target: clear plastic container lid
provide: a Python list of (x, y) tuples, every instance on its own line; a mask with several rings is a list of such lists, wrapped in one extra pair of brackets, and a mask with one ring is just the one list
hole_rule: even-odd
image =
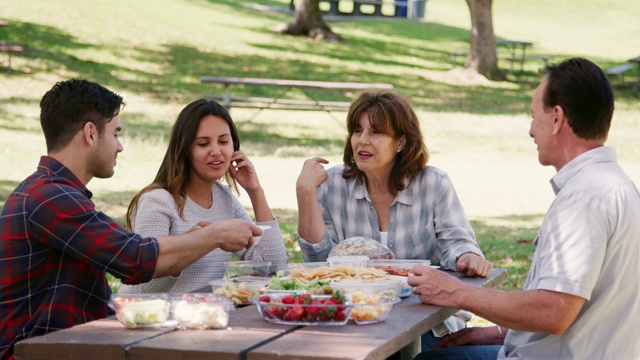
[(362, 267), (366, 267), (369, 260), (368, 256), (356, 255), (349, 255), (345, 256), (332, 256), (327, 259), (330, 267), (343, 266)]
[(116, 311), (116, 317), (125, 327), (130, 329), (156, 327), (172, 327), (176, 324), (169, 322), (169, 307), (170, 303), (168, 294), (164, 293), (155, 293), (151, 294), (112, 294), (109, 302), (109, 306)]
[(176, 321), (178, 327), (186, 329), (219, 329), (227, 327), (229, 319), (229, 314), (234, 308), (233, 302), (223, 296), (206, 293), (190, 293), (181, 295), (173, 295), (171, 302), (171, 308), (173, 317)]

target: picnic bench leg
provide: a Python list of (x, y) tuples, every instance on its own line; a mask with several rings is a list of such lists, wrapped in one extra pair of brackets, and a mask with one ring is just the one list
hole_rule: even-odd
[(514, 63), (517, 58), (517, 53), (515, 45), (512, 46), (514, 47), (509, 47), (509, 49), (511, 53), (510, 69), (509, 74), (513, 74), (514, 67)]
[(523, 44), (522, 46), (522, 50), (521, 67), (521, 72), (525, 71), (524, 70), (524, 64), (526, 56), (526, 45)]
[(421, 338), (419, 335), (419, 337), (404, 347), (400, 350), (401, 360), (411, 360), (417, 355), (421, 352)]
[(225, 84), (224, 86), (225, 90), (223, 99), (223, 103), (224, 107), (228, 110), (231, 108), (230, 89), (230, 84)]

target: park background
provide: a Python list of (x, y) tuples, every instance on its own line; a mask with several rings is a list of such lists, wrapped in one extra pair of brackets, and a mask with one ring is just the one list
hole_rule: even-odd
[[(540, 79), (537, 70), (543, 63), (530, 60), (504, 82), (493, 82), (451, 66), (449, 51), (469, 49), (470, 13), (465, 0), (427, 0), (424, 20), (377, 19), (328, 21), (333, 30), (344, 38), (344, 42), (315, 42), (307, 38), (283, 36), (271, 30), (291, 20), (291, 15), (263, 10), (267, 7), (287, 8), (289, 0), (137, 0), (89, 1), (0, 0), (0, 18), (11, 24), (0, 29), (0, 40), (25, 46), (25, 52), (13, 56), (11, 66), (0, 71), (0, 199), (2, 203), (19, 182), (34, 171), (40, 156), (47, 152), (38, 119), (40, 98), (55, 82), (77, 76), (98, 82), (125, 97), (127, 105), (122, 115), (124, 152), (119, 155), (114, 178), (90, 182), (97, 207), (124, 224), (125, 210), (134, 194), (153, 179), (166, 149), (169, 130), (180, 110), (188, 103), (204, 96), (222, 93), (222, 87), (199, 82), (202, 75), (380, 83), (390, 83), (414, 102), (431, 155), (430, 163), (449, 173), (486, 255), (498, 267), (509, 268), (509, 278), (503, 289), (518, 289), (523, 285), (533, 249), (532, 243), (543, 215), (554, 198), (548, 182), (556, 170), (538, 164), (535, 144), (528, 135), (530, 98)], [(549, 55), (555, 61), (576, 56), (587, 57), (606, 69), (640, 55), (640, 8), (635, 0), (537, 0), (493, 0), (493, 26), (496, 37), (534, 42), (530, 53)], [(297, 220), (295, 181), (306, 157), (325, 156), (333, 166), (340, 163), (345, 134), (344, 113), (334, 113), (335, 118), (323, 112), (264, 111), (248, 122), (254, 111), (233, 108), (231, 112), (239, 127), (243, 150), (251, 157), (271, 205), (285, 235), (290, 262), (301, 261), (295, 239)], [(608, 144), (617, 147), (620, 162), (636, 182), (640, 181), (640, 93), (635, 72), (623, 79), (614, 79), (616, 110)], [(244, 88), (239, 93), (275, 97), (278, 88)], [(343, 95), (326, 94), (328, 100), (343, 100)], [(241, 203), (249, 207), (248, 196), (240, 194)], [(498, 63), (505, 72), (510, 64), (503, 60)], [(0, 61), (7, 65), (5, 54), (0, 54)]]

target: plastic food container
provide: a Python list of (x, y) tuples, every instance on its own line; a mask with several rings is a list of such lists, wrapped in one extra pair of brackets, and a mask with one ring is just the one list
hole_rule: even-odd
[(340, 282), (332, 284), (332, 287), (343, 290), (347, 294), (360, 293), (378, 295), (393, 297), (400, 297), (402, 289), (404, 285), (402, 281), (397, 279), (381, 280), (344, 280)]
[(239, 306), (251, 304), (250, 303), (249, 299), (253, 296), (265, 293), (266, 292), (266, 288), (271, 278), (255, 277), (236, 277), (238, 278), (226, 279), (219, 279), (210, 282), (213, 294), (223, 296), (232, 301), (235, 305)]
[(404, 259), (384, 260), (380, 259), (378, 260), (369, 260), (367, 266), (372, 267), (383, 270), (390, 275), (403, 276), (408, 276), (411, 269), (416, 265), (430, 266), (430, 260), (422, 259)]
[(156, 327), (175, 327), (175, 322), (168, 321), (170, 304), (169, 297), (167, 293), (156, 293), (152, 294), (112, 294), (109, 305), (116, 313), (116, 317), (126, 328), (130, 329)]
[(308, 262), (304, 263), (289, 263), (285, 265), (284, 272), (285, 276), (290, 274), (291, 270), (298, 269), (305, 269), (314, 270), (324, 266), (328, 267), (330, 263), (326, 262)]
[(392, 297), (381, 295), (355, 292), (350, 294), (353, 300), (353, 309), (350, 316), (357, 324), (371, 324), (384, 321), (389, 315), (394, 305), (401, 300), (397, 297)]
[(225, 297), (218, 295), (203, 293), (189, 293), (180, 296), (174, 295), (171, 302), (171, 309), (173, 317), (176, 321), (179, 328), (188, 329), (219, 329), (226, 328), (228, 324), (230, 311), (234, 308), (233, 302)]
[(354, 255), (349, 256), (332, 256), (327, 259), (330, 267), (341, 266), (362, 267), (366, 267), (369, 260), (368, 256)]
[(232, 262), (227, 262), (226, 267), (225, 278), (231, 278), (248, 276), (259, 277), (268, 277), (272, 263), (271, 261), (230, 261)]
[[(256, 307), (261, 315), (266, 321), (279, 324), (296, 325), (307, 325), (334, 326), (345, 325), (348, 321), (353, 307), (348, 296), (346, 296), (342, 303), (335, 303), (336, 300), (331, 300), (332, 295), (313, 295), (306, 293), (304, 294), (272, 294), (264, 296), (253, 297), (251, 301)], [(308, 296), (308, 301), (303, 299)]]
[(257, 236), (254, 236), (253, 239), (253, 246), (256, 246), (260, 241), (262, 237), (263, 236), (265, 231), (271, 228), (270, 226), (262, 225), (255, 225), (258, 226), (263, 232), (263, 234), (263, 235)]

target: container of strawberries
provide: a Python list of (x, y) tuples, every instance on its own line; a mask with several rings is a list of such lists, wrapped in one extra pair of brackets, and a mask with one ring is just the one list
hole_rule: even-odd
[(251, 299), (251, 303), (255, 304), (261, 316), (267, 321), (274, 323), (292, 325), (324, 325), (329, 326), (344, 325), (348, 322), (353, 306), (349, 296), (345, 296), (341, 290), (335, 290), (330, 294), (318, 295), (314, 295), (307, 293), (298, 294), (294, 293), (286, 294), (275, 294), (256, 296)]

